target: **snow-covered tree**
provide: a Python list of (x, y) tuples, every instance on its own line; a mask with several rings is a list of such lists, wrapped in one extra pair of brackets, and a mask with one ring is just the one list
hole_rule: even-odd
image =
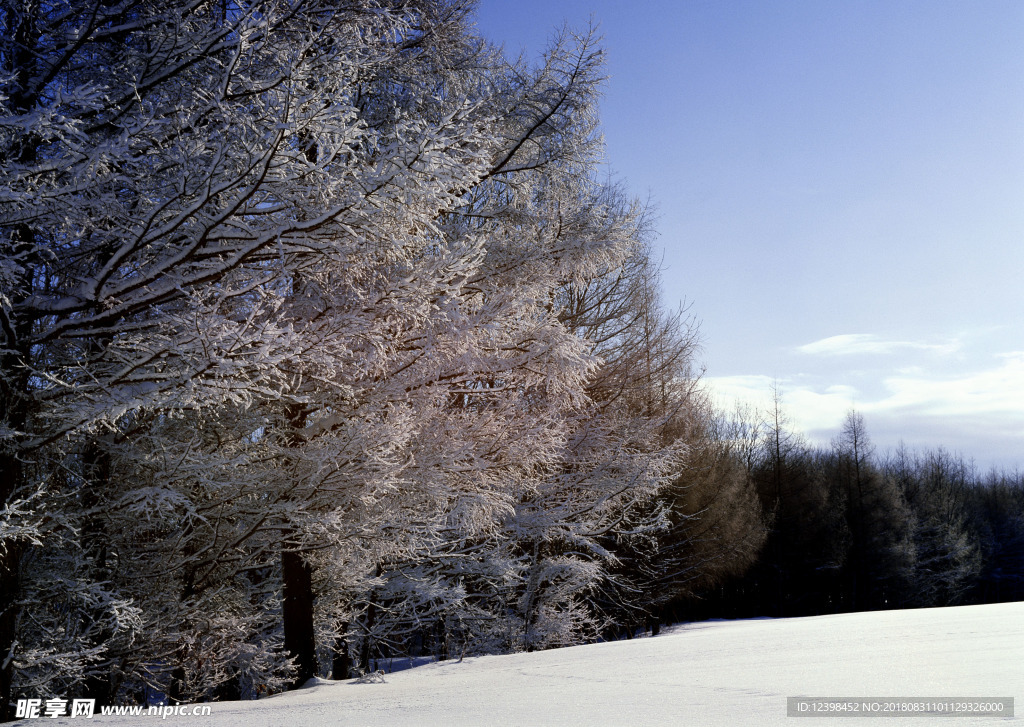
[[(5, 4), (3, 20), (2, 205), (2, 280), (3, 522), (0, 699), (8, 703), (13, 668), (24, 668), (19, 616), (35, 549), (57, 542), (95, 561), (107, 557), (88, 550), (102, 541), (103, 518), (91, 518), (68, 540), (67, 512), (102, 509), (120, 529), (126, 516), (173, 511), (216, 532), (193, 553), (179, 547), (177, 561), (196, 561), (196, 578), (218, 553), (235, 551), (254, 525), (242, 522), (232, 534), (223, 527), (225, 493), (235, 499), (256, 484), (219, 479), (216, 467), (189, 483), (209, 483), (196, 501), (166, 481), (203, 463), (198, 453), (222, 457), (222, 431), (228, 441), (284, 442), (289, 435), (270, 431), (272, 402), (283, 411), (303, 405), (296, 377), (319, 375), (334, 390), (344, 385), (330, 376), (351, 363), (334, 355), (357, 338), (365, 348), (354, 355), (365, 368), (380, 354), (373, 336), (359, 339), (362, 321), (326, 322), (298, 309), (315, 276), (334, 266), (337, 276), (355, 275), (420, 254), (440, 210), (457, 202), (466, 184), (493, 166), (479, 140), (483, 125), (473, 99), (460, 96), (443, 104), (432, 88), (449, 55), (471, 42), (459, 30), (466, 9), (457, 3), (119, 3), (71, 2)], [(131, 467), (114, 472), (104, 463), (127, 442), (164, 459), (171, 475), (149, 462), (155, 484), (139, 488)], [(378, 93), (405, 78), (444, 113), (426, 117), (398, 93)], [(247, 413), (248, 433), (220, 426), (233, 410)], [(157, 440), (183, 420), (187, 440)], [(280, 493), (262, 493), (269, 503), (282, 507)], [(262, 527), (282, 532), (272, 513)], [(200, 430), (217, 443), (199, 446)]]
[[(565, 319), (564, 291), (614, 273), (637, 248), (635, 212), (610, 202), (592, 175), (600, 148), (594, 112), (602, 60), (592, 36), (563, 35), (537, 69), (507, 62), (466, 30), (466, 2), (160, 2), (65, 2), (9, 4), (3, 8), (0, 215), (2, 462), (0, 578), (0, 700), (8, 704), (15, 688), (128, 700), (150, 685), (175, 698), (207, 698), (272, 689), (317, 671), (317, 638), (346, 638), (344, 626), (385, 596), (414, 619), (420, 604), (434, 602), (439, 613), (495, 615), (496, 607), (459, 583), (486, 582), (490, 597), (517, 599), (527, 630), (567, 634), (538, 620), (583, 619), (571, 592), (595, 580), (600, 556), (594, 540), (615, 527), (623, 510), (658, 489), (674, 453), (644, 443), (648, 425), (604, 417), (589, 388), (600, 361), (594, 339)], [(463, 576), (449, 567), (468, 546), (495, 543)], [(415, 588), (397, 589), (383, 566), (395, 566)]]
[[(387, 598), (390, 621), (373, 606), (374, 639), (393, 642), (431, 618), (447, 634), (453, 621), (461, 623), (459, 639), (517, 649), (580, 639), (583, 603), (578, 594), (599, 580), (604, 555), (595, 540), (617, 521), (624, 504), (652, 493), (664, 480), (664, 464), (672, 455), (640, 442), (647, 429), (623, 428), (604, 416), (588, 390), (599, 367), (594, 341), (565, 319), (565, 289), (614, 274), (641, 245), (637, 211), (589, 177), (595, 145), (591, 113), (598, 60), (589, 38), (557, 44), (539, 70), (507, 69), (498, 87), (511, 107), (501, 110), (505, 125), (497, 140), (515, 153), (498, 153), (499, 165), (466, 195), (469, 203), (444, 220), (454, 231), (481, 240), (479, 270), (466, 281), (460, 300), (465, 321), (446, 324), (445, 329), (471, 332), (470, 344), (415, 391), (441, 393), (441, 398), (421, 401), (418, 409), (430, 412), (431, 426), (418, 434), (408, 475), (439, 481), (431, 491), (451, 493), (434, 511), (444, 516), (422, 548), (380, 568), (386, 586), (369, 595), (368, 600)], [(429, 598), (411, 596), (404, 607), (397, 603), (397, 592), (413, 593), (415, 583), (429, 583)], [(573, 588), (552, 588), (554, 582), (572, 582)], [(535, 638), (538, 630), (558, 636)]]
[(976, 478), (971, 466), (960, 458), (940, 449), (915, 456), (902, 447), (886, 462), (886, 473), (906, 502), (909, 510), (908, 526), (912, 557), (907, 569), (908, 592), (907, 601), (914, 605), (942, 606), (959, 604), (974, 584), (982, 568), (981, 544), (970, 526), (970, 511), (969, 502)]

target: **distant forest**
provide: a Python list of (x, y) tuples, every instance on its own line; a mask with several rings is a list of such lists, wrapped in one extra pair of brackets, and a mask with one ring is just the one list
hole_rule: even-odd
[(652, 614), (671, 620), (717, 617), (796, 616), (866, 610), (944, 606), (1024, 600), (1024, 477), (1019, 472), (977, 471), (971, 462), (940, 448), (917, 453), (902, 447), (879, 458), (860, 414), (851, 410), (830, 446), (813, 446), (789, 428), (777, 391), (772, 412), (743, 412), (720, 421), (715, 437), (726, 454), (717, 466), (728, 460), (757, 496), (745, 501), (763, 525), (763, 537), (751, 540), (749, 526), (738, 529), (728, 519), (743, 517), (732, 510), (739, 502), (733, 495), (720, 507), (712, 495), (679, 508), (707, 528), (706, 540), (698, 533), (680, 537), (698, 552), (703, 541), (712, 553), (686, 578), (673, 578), (672, 598), (660, 613), (653, 607)]
[(138, 0), (40, 0), (0, 8), (0, 718), (13, 719), (16, 700), (90, 698), (102, 705), (251, 698), (301, 686), (314, 676), (351, 677), (374, 669), (379, 658), (400, 655), (446, 657), (543, 649), (627, 636), (667, 620), (946, 605), (1024, 598), (1024, 484), (1020, 475), (980, 474), (944, 451), (875, 456), (862, 418), (852, 412), (830, 448), (810, 447), (786, 426), (780, 400), (771, 413), (722, 414), (713, 407), (697, 373), (698, 334), (686, 312), (662, 305), (650, 213), (603, 174), (597, 104), (606, 68), (594, 33), (562, 32), (536, 64), (509, 60), (473, 32), (473, 3), (460, 0)]

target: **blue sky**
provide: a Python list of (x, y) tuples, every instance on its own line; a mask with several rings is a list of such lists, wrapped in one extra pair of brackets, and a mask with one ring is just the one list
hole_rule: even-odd
[(477, 30), (511, 54), (536, 58), (556, 28), (599, 23), (608, 55), (608, 80), (601, 109), (608, 167), (639, 197), (650, 197), (658, 208), (659, 245), (664, 249), (664, 297), (673, 306), (685, 299), (701, 323), (706, 379), (726, 402), (737, 396), (763, 404), (777, 379), (791, 420), (813, 441), (828, 442), (851, 406), (861, 412), (877, 448), (941, 446), (975, 459), (979, 467), (1024, 468), (1024, 44), (1024, 3), (881, 0), (866, 2), (688, 0), (626, 3), (609, 0), (481, 0)]

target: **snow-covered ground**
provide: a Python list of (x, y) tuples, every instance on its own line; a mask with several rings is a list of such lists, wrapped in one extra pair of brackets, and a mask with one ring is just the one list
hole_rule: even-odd
[[(327, 725), (573, 725), (786, 725), (798, 727), (837, 723), (837, 718), (787, 717), (787, 697), (1015, 697), (1017, 713), (1024, 712), (1024, 602), (970, 607), (863, 613), (791, 619), (702, 622), (673, 627), (657, 637), (524, 654), (469, 658), (460, 663), (444, 662), (386, 675), (383, 683), (321, 682), (306, 689), (253, 702), (218, 703), (207, 717), (169, 717), (163, 722), (221, 727), (295, 727)], [(1024, 719), (939, 717), (870, 718), (867, 723), (923, 727), (936, 723), (971, 726), (1020, 722)], [(159, 717), (95, 717), (91, 724), (157, 724)], [(83, 724), (82, 720), (63, 719), (49, 724)], [(865, 724), (843, 719), (841, 724)]]

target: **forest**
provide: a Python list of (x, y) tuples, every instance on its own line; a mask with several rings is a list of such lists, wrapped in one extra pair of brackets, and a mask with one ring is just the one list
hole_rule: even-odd
[(377, 658), (399, 655), (438, 657), (536, 650), (632, 635), (671, 619), (823, 613), (1024, 599), (1024, 479), (1018, 474), (982, 473), (946, 450), (876, 454), (861, 416), (852, 411), (830, 447), (810, 446), (788, 427), (780, 394), (773, 412), (718, 412), (700, 380), (698, 329), (686, 312), (663, 305), (650, 210), (602, 175), (598, 108), (604, 56), (594, 32), (562, 31), (537, 63), (509, 59), (473, 32), (473, 3), (462, 0), (3, 0), (0, 11), (0, 720), (12, 719), (17, 698), (86, 697), (105, 705), (247, 699), (297, 687), (317, 675), (340, 679), (368, 672)]

